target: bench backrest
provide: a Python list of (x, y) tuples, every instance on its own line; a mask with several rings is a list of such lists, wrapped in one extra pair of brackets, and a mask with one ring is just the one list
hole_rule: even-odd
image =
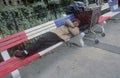
[(26, 41), (34, 38), (40, 35), (52, 30), (61, 26), (64, 24), (66, 19), (70, 19), (73, 20), (74, 16), (72, 15), (68, 15), (68, 16), (60, 18), (56, 20), (47, 22), (48, 23), (42, 24), (37, 26), (23, 31), (9, 36), (5, 38), (1, 39), (0, 40), (0, 52), (1, 52), (10, 48), (17, 45), (22, 43)]

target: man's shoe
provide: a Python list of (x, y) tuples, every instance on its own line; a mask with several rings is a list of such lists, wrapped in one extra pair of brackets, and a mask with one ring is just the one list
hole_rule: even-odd
[(27, 57), (28, 54), (29, 53), (24, 50), (16, 50), (14, 56), (15, 54), (15, 58), (16, 57), (23, 59), (26, 57)]

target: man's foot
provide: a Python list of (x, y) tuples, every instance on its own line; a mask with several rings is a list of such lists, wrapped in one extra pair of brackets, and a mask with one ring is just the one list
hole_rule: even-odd
[(21, 59), (23, 59), (28, 56), (27, 55), (28, 53), (24, 50), (16, 50), (14, 55), (16, 56), (14, 57), (17, 57)]

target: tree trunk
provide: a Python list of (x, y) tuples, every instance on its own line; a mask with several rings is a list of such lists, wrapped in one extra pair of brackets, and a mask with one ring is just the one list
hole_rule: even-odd
[(0, 0), (0, 11), (4, 5), (3, 4), (2, 0)]

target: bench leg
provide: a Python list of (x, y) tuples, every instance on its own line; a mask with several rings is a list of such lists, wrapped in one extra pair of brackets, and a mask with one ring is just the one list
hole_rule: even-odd
[(101, 36), (104, 37), (105, 35), (105, 31), (104, 26), (106, 23), (106, 21), (104, 21), (101, 26)]
[[(14, 70), (12, 73), (11, 71), (12, 78), (21, 78), (19, 70), (15, 69), (17, 70)], [(8, 60), (10, 58), (10, 54), (9, 56), (7, 49), (6, 51), (1, 52), (2, 58), (3, 56), (4, 61)]]

